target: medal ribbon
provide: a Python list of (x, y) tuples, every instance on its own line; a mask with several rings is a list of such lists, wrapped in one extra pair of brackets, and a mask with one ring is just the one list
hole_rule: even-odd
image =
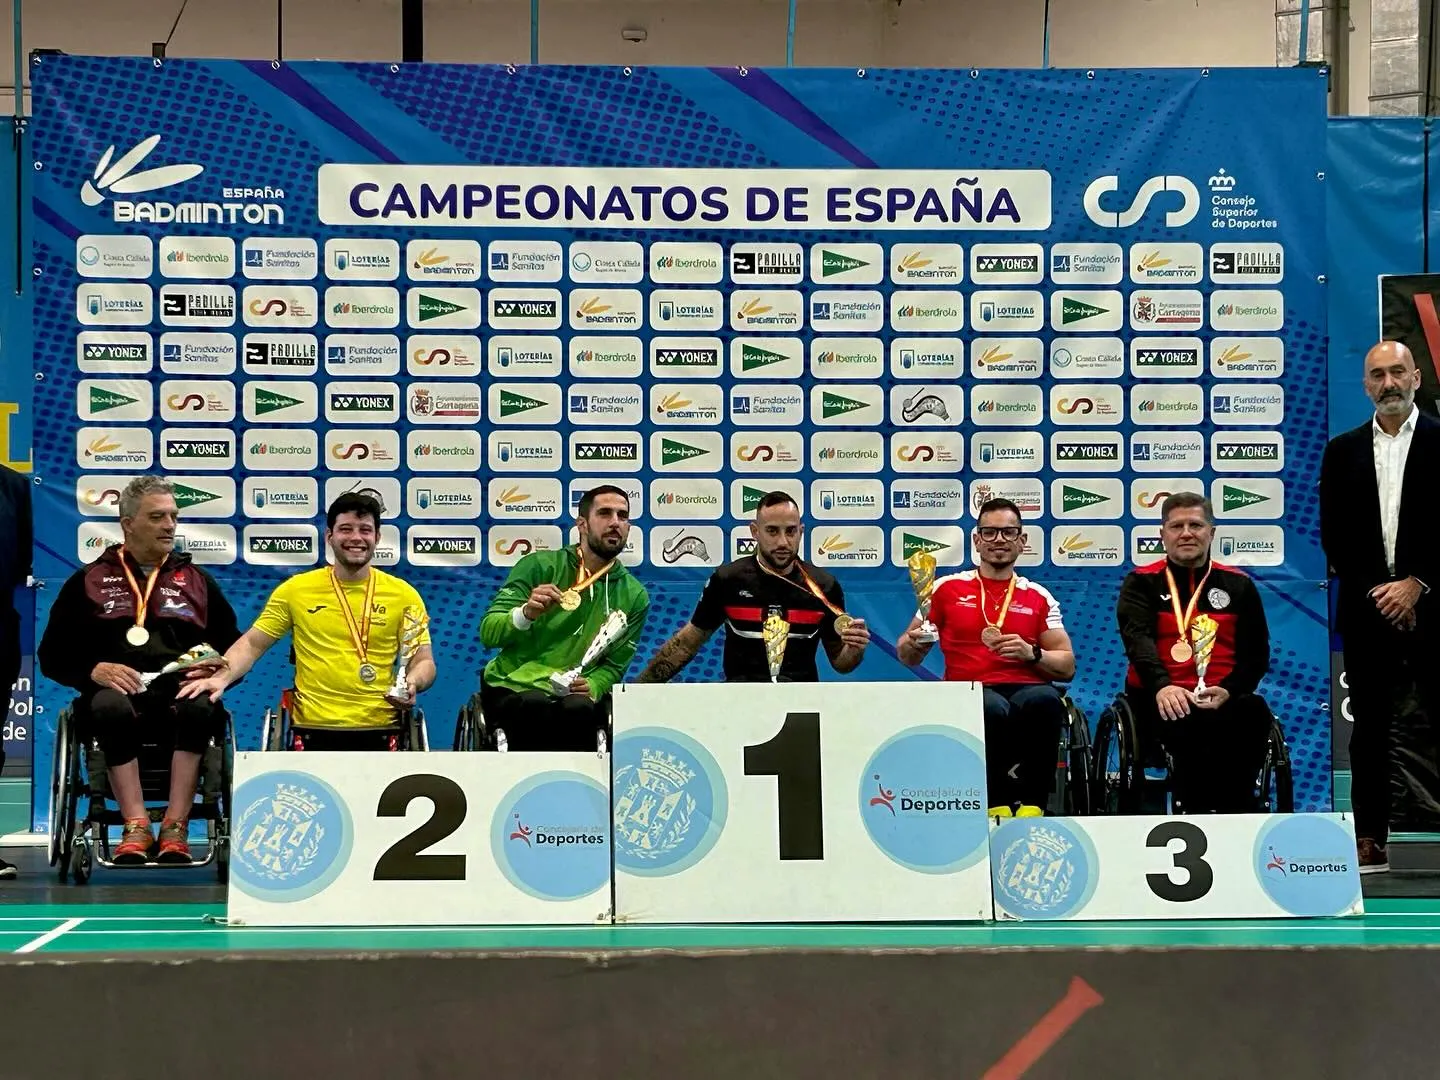
[[(1167, 559), (1165, 571), (1167, 581), (1170, 591), (1172, 607), (1178, 628), (1179, 640), (1188, 644), (1188, 631), (1195, 617), (1198, 601), (1213, 567), (1213, 562), (1207, 569), (1206, 573), (1194, 590), (1186, 608), (1183, 613), (1180, 605), (1178, 587), (1171, 568)], [(1191, 576), (1193, 581), (1193, 571)]]
[(977, 573), (977, 580), (979, 584), (981, 597), (981, 613), (987, 627), (1001, 630), (1011, 605), (1016, 585), (1017, 576), (1011, 573), (1003, 602), (995, 622), (991, 621), (988, 612), (988, 602), (984, 582), (984, 578)]
[(352, 609), (332, 567), (330, 574), (331, 585), (345, 619), (352, 643), (362, 664), (368, 662), (368, 641), (370, 633), (372, 606), (376, 583), (376, 575), (373, 571), (367, 576), (363, 604), (362, 617), (358, 624)]
[(608, 562), (599, 570), (589, 574), (585, 574), (583, 558), (580, 548), (577, 544), (577, 574), (575, 584), (571, 587), (574, 592), (579, 593), (583, 591), (610, 571), (614, 564), (614, 560)]
[(122, 546), (119, 553), (123, 570), (136, 602), (135, 625), (143, 629), (148, 612), (148, 605), (164, 559), (148, 575), (143, 594), (126, 558), (126, 549)]
[(768, 567), (764, 561), (758, 555), (754, 557), (761, 571), (770, 575), (801, 591), (807, 591), (816, 597), (832, 615), (839, 616), (846, 613), (830, 601), (801, 564), (797, 560), (795, 564), (805, 584), (803, 588), (788, 577), (779, 573)]

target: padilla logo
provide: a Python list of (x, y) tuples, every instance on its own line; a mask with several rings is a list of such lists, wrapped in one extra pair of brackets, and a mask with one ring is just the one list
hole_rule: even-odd
[(1109, 313), (1109, 309), (1077, 300), (1067, 296), (1062, 297), (1061, 316), (1062, 325), (1067, 326)]
[(785, 361), (790, 358), (784, 354), (764, 349), (748, 344), (742, 344), (741, 353), (741, 369), (743, 373)]
[(1068, 485), (1062, 485), (1062, 513), (1072, 513), (1106, 501), (1106, 497), (1091, 491)]
[(908, 560), (911, 556), (920, 553), (929, 553), (939, 551), (948, 550), (951, 545), (905, 532), (902, 536), (902, 559)]
[(823, 419), (856, 411), (867, 407), (869, 403), (849, 398), (825, 390), (822, 394), (822, 405), (821, 410)]
[(822, 249), (822, 278), (827, 278), (851, 272), (869, 266), (869, 262), (824, 249)]
[(1221, 513), (1228, 513), (1244, 509), (1259, 503), (1269, 501), (1269, 496), (1264, 495), (1229, 484), (1222, 484)]
[(161, 141), (161, 135), (155, 134), (139, 143), (112, 164), (115, 152), (114, 145), (109, 146), (98, 161), (91, 177), (84, 182), (81, 188), (81, 201), (88, 206), (97, 206), (111, 193), (123, 195), (138, 194), (176, 185), (194, 178), (204, 171), (203, 166), (191, 163), (168, 165), (135, 173), (135, 169)]
[(501, 388), (500, 393), (500, 416), (504, 418), (527, 412), (537, 408), (544, 408), (547, 403)]
[(662, 466), (670, 465), (689, 460), (709, 453), (709, 450), (669, 438), (661, 438), (661, 462)]
[(89, 410), (92, 414), (96, 414), (139, 403), (139, 399), (116, 392), (92, 385), (89, 389)]

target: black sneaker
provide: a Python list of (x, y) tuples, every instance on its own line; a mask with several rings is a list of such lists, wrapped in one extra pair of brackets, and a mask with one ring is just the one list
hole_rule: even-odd
[(18, 877), (18, 872), (16, 867), (7, 861), (0, 859), (0, 879), (14, 879)]

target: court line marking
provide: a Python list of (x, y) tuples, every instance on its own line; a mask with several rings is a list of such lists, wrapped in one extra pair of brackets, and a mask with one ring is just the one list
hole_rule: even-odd
[(25, 954), (37, 951), (46, 945), (79, 926), (86, 920), (82, 918), (71, 918), (60, 925), (24, 944), (14, 951), (18, 954)]

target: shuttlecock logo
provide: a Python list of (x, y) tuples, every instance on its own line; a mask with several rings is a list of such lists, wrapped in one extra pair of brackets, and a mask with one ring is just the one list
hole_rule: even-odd
[(185, 182), (201, 174), (204, 170), (203, 166), (191, 163), (169, 165), (138, 172), (134, 171), (160, 142), (161, 136), (156, 134), (142, 141), (118, 159), (114, 161), (115, 146), (108, 147), (97, 163), (92, 178), (82, 185), (81, 199), (88, 206), (97, 206), (110, 194), (129, 195), (152, 191)]

